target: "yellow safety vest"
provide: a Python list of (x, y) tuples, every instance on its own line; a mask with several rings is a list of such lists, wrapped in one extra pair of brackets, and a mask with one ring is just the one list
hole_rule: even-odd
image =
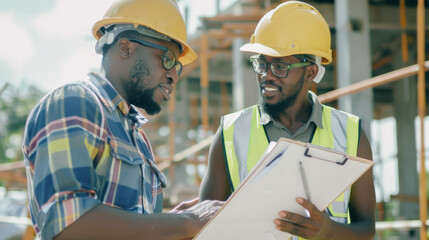
[[(259, 124), (260, 118), (259, 108), (255, 105), (246, 109), (226, 115), (222, 119), (222, 135), (227, 163), (228, 172), (233, 192), (244, 179), (259, 160), (269, 144), (265, 130), (262, 124)], [(322, 117), (323, 129), (317, 127), (311, 140), (311, 144), (329, 148), (346, 153), (351, 156), (356, 156), (359, 139), (360, 127), (360, 120), (357, 116), (323, 105)], [(348, 209), (348, 205), (350, 196), (350, 189), (338, 197), (333, 204), (328, 207), (327, 211), (331, 219), (337, 222), (344, 223), (350, 223), (350, 218)]]

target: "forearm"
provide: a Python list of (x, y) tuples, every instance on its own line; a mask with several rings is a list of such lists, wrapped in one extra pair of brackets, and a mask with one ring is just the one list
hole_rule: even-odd
[(231, 188), (229, 180), (229, 176), (227, 174), (227, 170), (225, 158), (223, 145), (221, 135), (222, 128), (219, 128), (212, 142), (209, 153), (209, 161), (207, 170), (205, 174), (200, 188), (200, 192), (199, 197), (201, 201), (206, 200), (218, 200), (223, 201), (227, 200), (231, 193)]
[(128, 212), (101, 204), (99, 204), (84, 215), (58, 235), (55, 239), (68, 239), (72, 238), (87, 239), (167, 239), (181, 239), (193, 237), (197, 233), (199, 229), (193, 224), (191, 219), (182, 214), (171, 214), (167, 213), (155, 214), (146, 214), (144, 215)]
[(345, 239), (352, 240), (372, 240), (374, 237), (375, 233), (375, 229), (374, 225), (367, 221), (359, 221), (361, 222), (356, 222), (352, 224), (348, 224), (348, 225), (335, 222), (333, 222), (333, 229), (329, 235), (332, 236), (328, 239), (337, 240), (341, 240)]

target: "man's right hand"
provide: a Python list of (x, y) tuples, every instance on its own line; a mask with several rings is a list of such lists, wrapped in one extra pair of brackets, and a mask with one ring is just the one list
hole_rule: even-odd
[(191, 228), (195, 230), (196, 235), (204, 226), (224, 205), (225, 201), (211, 200), (206, 200), (198, 203), (198, 198), (186, 202), (183, 202), (170, 211), (170, 213), (182, 214), (191, 220), (192, 224)]
[(211, 200), (206, 200), (198, 203), (198, 198), (185, 202), (183, 202), (170, 211), (170, 213), (185, 214), (190, 218), (196, 221), (200, 221), (205, 223), (213, 217), (217, 212), (224, 205), (225, 201)]

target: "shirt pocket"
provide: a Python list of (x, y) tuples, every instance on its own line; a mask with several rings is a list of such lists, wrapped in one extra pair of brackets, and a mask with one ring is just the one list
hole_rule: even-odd
[(125, 141), (121, 139), (114, 139), (108, 136), (108, 140), (111, 147), (111, 153), (114, 158), (119, 159), (132, 165), (139, 165), (143, 164), (143, 160), (139, 153), (137, 151), (135, 146), (129, 141)]
[(135, 149), (134, 145), (128, 145), (128, 143), (120, 140), (114, 139), (109, 137), (108, 139), (111, 151), (110, 152), (112, 156), (112, 162), (108, 176), (106, 185), (105, 202), (124, 209), (130, 210), (134, 210), (137, 206), (142, 193), (141, 186), (143, 179), (139, 165), (143, 164), (143, 160)]

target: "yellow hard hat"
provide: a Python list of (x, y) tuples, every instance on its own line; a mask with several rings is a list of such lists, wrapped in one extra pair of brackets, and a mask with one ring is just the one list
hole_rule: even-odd
[(197, 56), (194, 50), (190, 46), (186, 44), (187, 36), (185, 22), (177, 4), (175, 0), (116, 0), (107, 11), (102, 19), (94, 24), (92, 31), (94, 37), (98, 40), (104, 35), (104, 29), (117, 24), (132, 24), (136, 28), (146, 27), (164, 35), (177, 42), (181, 45), (182, 50), (179, 57), (179, 61), (184, 65), (188, 64), (195, 60)]
[(331, 35), (329, 27), (325, 20), (318, 10), (306, 3), (295, 1), (288, 1), (279, 5), (274, 9), (265, 14), (258, 23), (249, 43), (242, 46), (240, 50), (244, 52), (251, 52), (276, 57), (281, 57), (299, 54), (310, 54), (322, 57), (322, 64), (329, 64), (332, 60), (332, 51), (330, 47), (331, 43)]

